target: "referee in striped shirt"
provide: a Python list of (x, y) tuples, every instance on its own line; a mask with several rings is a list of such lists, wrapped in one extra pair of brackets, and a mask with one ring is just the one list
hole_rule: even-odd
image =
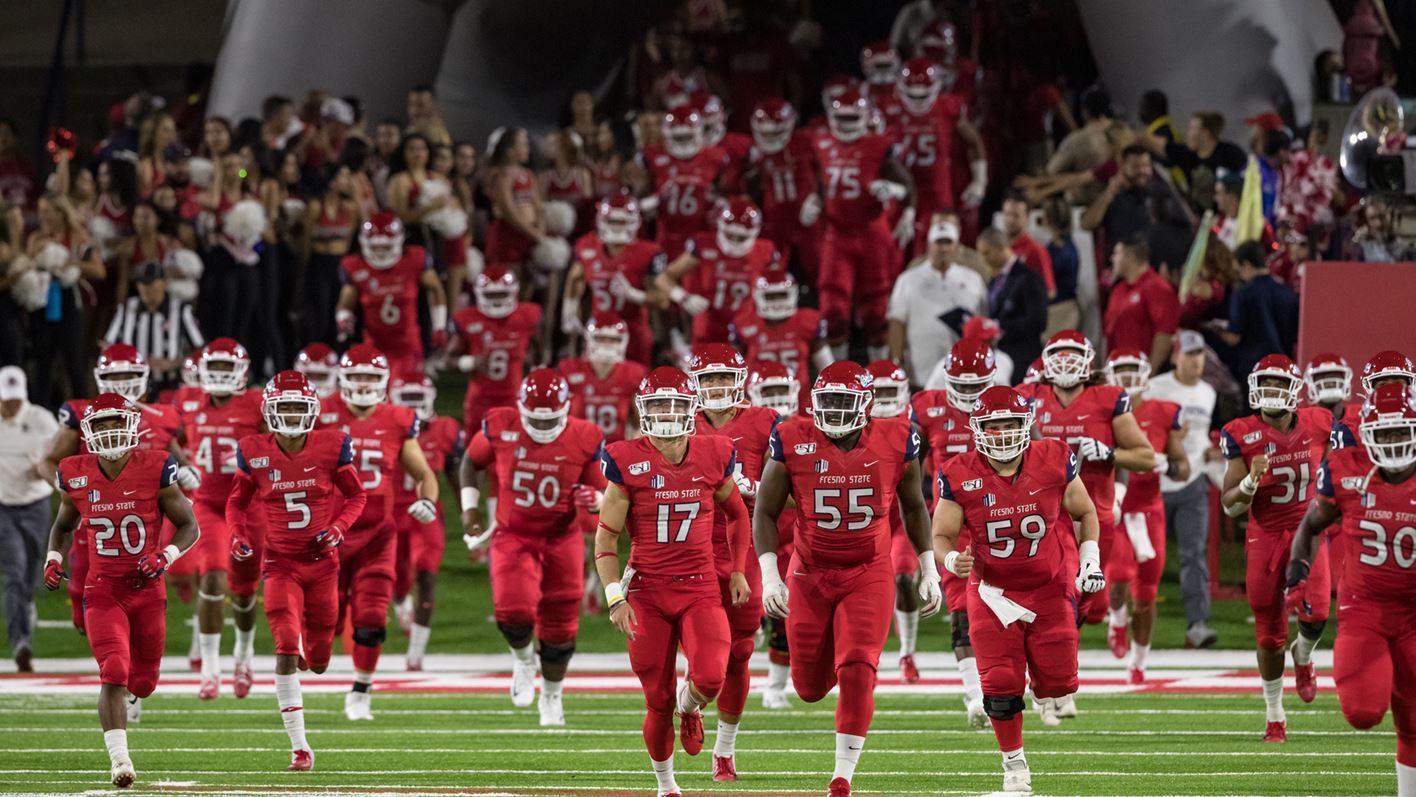
[(168, 295), (163, 267), (158, 262), (150, 261), (136, 266), (133, 278), (137, 294), (131, 297), (119, 308), (105, 336), (105, 344), (124, 343), (134, 346), (147, 360), (151, 369), (150, 390), (159, 391), (174, 388), (180, 384), (180, 368), (185, 357), (189, 352), (205, 345), (190, 304)]

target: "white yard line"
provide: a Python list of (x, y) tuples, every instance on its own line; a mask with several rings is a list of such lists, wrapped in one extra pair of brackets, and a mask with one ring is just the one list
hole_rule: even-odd
[[(629, 754), (642, 757), (643, 751), (627, 747), (615, 748), (434, 748), (364, 747), (330, 748), (316, 746), (316, 755), (337, 754), (413, 754), (462, 755), (543, 754), (547, 755), (582, 754), (610, 755)], [(1252, 751), (1128, 751), (1121, 754), (1128, 758), (1232, 757), (1265, 759), (1279, 757), (1314, 758), (1314, 753), (1259, 749)], [(134, 755), (163, 754), (262, 753), (284, 752), (282, 748), (268, 747), (171, 747), (149, 748), (129, 746)], [(926, 755), (949, 756), (978, 755), (997, 758), (997, 749), (884, 749), (872, 748), (869, 755)], [(835, 755), (829, 748), (780, 748), (755, 746), (738, 752), (749, 759), (763, 754)], [(47, 747), (7, 748), (0, 753), (93, 753), (100, 756), (104, 751), (100, 745), (85, 747)], [(1392, 759), (1393, 752), (1329, 752), (1321, 753), (1322, 758), (1340, 757)], [(1083, 751), (1040, 750), (1028, 749), (1028, 756), (1083, 756)]]

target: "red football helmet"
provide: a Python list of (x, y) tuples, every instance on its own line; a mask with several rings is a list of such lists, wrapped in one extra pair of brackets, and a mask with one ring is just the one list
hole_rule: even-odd
[(900, 70), (900, 58), (888, 40), (877, 40), (869, 43), (862, 49), (860, 57), (862, 73), (869, 84), (883, 86), (887, 86), (894, 83)]
[(1107, 383), (1114, 386), (1122, 387), (1130, 396), (1134, 397), (1144, 391), (1147, 385), (1152, 369), (1147, 356), (1138, 349), (1124, 347), (1110, 352), (1104, 370)]
[(716, 95), (700, 90), (690, 95), (689, 103), (698, 113), (702, 122), (703, 142), (705, 146), (716, 146), (726, 136), (726, 126), (724, 109), (721, 99)]
[(827, 110), (828, 126), (833, 137), (842, 142), (854, 142), (866, 133), (870, 118), (870, 105), (865, 96), (858, 90), (851, 87), (831, 100)]
[(989, 458), (999, 462), (1008, 462), (1020, 456), (1029, 445), (1033, 414), (1031, 406), (1023, 396), (1012, 388), (1004, 386), (994, 386), (986, 389), (978, 398), (971, 411), (969, 422), (973, 434), (976, 449)]
[(902, 104), (910, 113), (917, 115), (925, 114), (934, 104), (943, 86), (943, 69), (935, 60), (922, 56), (909, 59), (902, 67), (896, 85), (896, 93)]
[(204, 392), (214, 396), (228, 396), (245, 390), (251, 362), (249, 353), (240, 343), (228, 336), (211, 341), (203, 350), (198, 365), (200, 384)]
[(744, 257), (751, 251), (757, 240), (761, 231), (763, 220), (761, 211), (751, 200), (743, 197), (738, 197), (730, 200), (724, 205), (718, 216), (717, 229), (717, 243), (720, 250), (729, 257), (738, 258)]
[(99, 356), (93, 373), (99, 393), (115, 393), (133, 402), (141, 402), (147, 396), (150, 368), (145, 358), (134, 346), (124, 343), (116, 343), (107, 347)]
[(945, 372), (946, 392), (950, 402), (956, 408), (965, 412), (971, 412), (978, 397), (994, 383), (996, 376), (996, 361), (994, 351), (983, 341), (964, 338), (960, 340), (951, 348)]
[(355, 345), (345, 352), (339, 363), (338, 381), (340, 396), (348, 404), (355, 407), (371, 407), (385, 400), (390, 376), (389, 360), (375, 347), (365, 342)]
[(1362, 382), (1365, 391), (1369, 393), (1377, 386), (1388, 380), (1402, 380), (1409, 385), (1416, 385), (1416, 367), (1408, 356), (1393, 350), (1384, 350), (1372, 356), (1363, 367)]
[(413, 408), (422, 422), (433, 418), (436, 398), (436, 386), (426, 374), (416, 373), (403, 377), (392, 378), (389, 391), (389, 400), (395, 405)]
[(507, 317), (515, 311), (519, 302), (519, 283), (515, 273), (501, 266), (495, 265), (486, 268), (476, 277), (473, 290), (477, 308), (485, 316), (498, 319)]
[(138, 429), (141, 413), (135, 403), (119, 393), (104, 392), (84, 407), (80, 422), (80, 430), (89, 451), (104, 459), (111, 460), (119, 459), (137, 447), (139, 438)]
[[(744, 400), (744, 392), (747, 376), (746, 362), (738, 350), (726, 343), (708, 343), (696, 347), (690, 358), (688, 371), (697, 383), (700, 406), (710, 410), (725, 410), (738, 405)], [(727, 382), (712, 377), (725, 374), (729, 378)]]
[(636, 240), (642, 223), (642, 219), (637, 201), (627, 193), (615, 193), (605, 197), (598, 202), (596, 223), (598, 236), (602, 243), (609, 245), (626, 245)]
[(1315, 356), (1310, 360), (1304, 372), (1304, 380), (1309, 401), (1315, 404), (1330, 404), (1345, 401), (1350, 397), (1353, 372), (1343, 356), (1332, 353), (1323, 353)]
[(524, 430), (533, 441), (540, 444), (548, 444), (555, 441), (568, 424), (570, 405), (570, 389), (563, 376), (550, 368), (536, 368), (523, 379), (518, 400), (518, 408)]
[(627, 324), (616, 314), (610, 311), (596, 311), (585, 327), (586, 357), (591, 363), (606, 364), (617, 364), (625, 361), (630, 338)]
[(695, 427), (695, 416), (698, 409), (698, 386), (694, 377), (680, 369), (669, 366), (663, 366), (654, 369), (643, 379), (636, 393), (635, 402), (641, 433), (648, 437), (671, 438), (692, 434)]
[(181, 381), (183, 386), (189, 388), (201, 388), (198, 360), (202, 351), (198, 349), (188, 353), (184, 359), (180, 372)]
[(1042, 358), (1038, 357), (1030, 364), (1025, 372), (1022, 384), (1034, 384), (1042, 381), (1044, 376), (1044, 367)]
[(750, 122), (754, 143), (763, 154), (773, 154), (781, 151), (788, 145), (797, 122), (797, 113), (790, 103), (780, 98), (769, 98), (759, 102), (754, 109)]
[(779, 321), (789, 318), (797, 312), (799, 291), (794, 278), (782, 263), (766, 269), (754, 282), (753, 299), (758, 315), (768, 321)]
[(704, 147), (704, 135), (702, 115), (691, 104), (669, 110), (665, 115), (662, 125), (664, 146), (670, 155), (678, 159), (689, 159), (698, 154)]
[(364, 259), (374, 268), (385, 269), (392, 267), (402, 257), (404, 238), (404, 227), (397, 215), (390, 211), (380, 211), (374, 213), (362, 224), (359, 236), (360, 248)]
[(832, 363), (821, 370), (811, 390), (811, 411), (817, 428), (829, 437), (836, 438), (843, 437), (863, 428), (869, 420), (875, 382), (870, 372), (864, 367), (853, 361), (841, 360)]
[(1252, 409), (1284, 412), (1296, 409), (1299, 402), (1299, 392), (1303, 382), (1302, 373), (1291, 359), (1281, 354), (1271, 354), (1260, 359), (1247, 377), (1249, 403)]
[(263, 392), (262, 411), (268, 428), (278, 434), (291, 437), (306, 434), (313, 429), (320, 413), (320, 399), (315, 389), (303, 373), (293, 370), (286, 370), (278, 373), (268, 382)]
[(908, 377), (903, 368), (890, 360), (882, 359), (871, 362), (867, 367), (873, 379), (872, 417), (881, 418), (890, 418), (902, 416), (909, 407), (910, 394)]
[(932, 59), (941, 64), (952, 65), (957, 61), (958, 43), (957, 27), (952, 23), (942, 20), (938, 20), (926, 27), (921, 33), (919, 41), (919, 50), (922, 55)]
[(1409, 386), (1398, 383), (1387, 383), (1379, 386), (1368, 396), (1364, 404), (1358, 430), (1361, 441), (1373, 463), (1387, 470), (1402, 470), (1416, 463), (1416, 392)]
[(1070, 388), (1090, 378), (1095, 351), (1090, 341), (1081, 333), (1075, 330), (1062, 330), (1052, 336), (1044, 347), (1042, 356), (1044, 377), (1053, 384), (1065, 388)]
[(304, 374), (320, 398), (334, 394), (337, 387), (337, 375), (340, 359), (333, 349), (323, 343), (317, 342), (309, 344), (299, 352), (295, 361), (294, 370)]
[(752, 405), (773, 409), (784, 418), (796, 415), (799, 409), (799, 398), (800, 384), (791, 369), (781, 363), (773, 361), (757, 361), (753, 366), (748, 379), (747, 394)]

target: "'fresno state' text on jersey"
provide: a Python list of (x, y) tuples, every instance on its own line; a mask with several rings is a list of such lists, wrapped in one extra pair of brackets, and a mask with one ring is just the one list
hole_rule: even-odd
[(678, 160), (661, 147), (647, 147), (641, 158), (659, 199), (657, 226), (660, 242), (669, 236), (685, 237), (706, 228), (708, 215), (714, 200), (715, 183), (723, 176), (728, 166), (726, 153), (719, 148), (706, 147), (690, 158)]
[(1071, 548), (1062, 544), (1059, 534), (1073, 534), (1070, 517), (1063, 517), (1061, 502), (1068, 484), (1077, 474), (1077, 459), (1065, 443), (1058, 440), (1036, 440), (1024, 451), (1018, 472), (1012, 477), (1000, 477), (984, 456), (974, 451), (952, 458), (938, 475), (937, 487), (941, 500), (951, 500), (961, 506), (975, 561), (970, 579), (1006, 589), (1027, 590), (1037, 588), (1057, 579)]
[[(1131, 411), (1129, 396), (1122, 388), (1106, 385), (1087, 386), (1065, 407), (1060, 403), (1052, 386), (1044, 383), (1020, 386), (1019, 391), (1031, 400), (1038, 428), (1043, 437), (1062, 440), (1075, 449), (1081, 437), (1091, 437), (1110, 447), (1115, 447), (1113, 419)], [(1096, 506), (1103, 533), (1115, 525), (1112, 521), (1115, 498), (1115, 462), (1088, 460), (1081, 463), (1081, 478)]]
[(575, 259), (582, 265), (586, 282), (591, 295), (592, 308), (596, 311), (611, 311), (619, 315), (630, 328), (632, 337), (640, 327), (647, 330), (647, 312), (644, 306), (629, 301), (613, 292), (610, 287), (616, 274), (622, 274), (632, 287), (644, 290), (653, 276), (664, 270), (667, 261), (660, 247), (653, 242), (637, 239), (625, 245), (614, 255), (610, 255), (596, 233), (591, 232), (581, 237), (575, 244)]
[(399, 460), (404, 441), (418, 438), (420, 424), (413, 409), (384, 403), (376, 405), (370, 415), (361, 419), (356, 417), (337, 394), (323, 400), (319, 425), (326, 428), (333, 427), (349, 435), (353, 444), (354, 466), (359, 474), (368, 501), (354, 528), (377, 527), (386, 521), (392, 508), (393, 486), (403, 471)]
[(236, 454), (239, 441), (244, 437), (259, 433), (263, 422), (261, 393), (248, 390), (231, 396), (221, 407), (214, 406), (209, 397), (204, 397), (200, 407), (184, 416), (187, 444), (192, 452), (192, 461), (202, 472), (202, 482), (196, 494), (197, 499), (210, 504), (223, 507), (230, 493), (237, 469)]
[(274, 432), (244, 437), (238, 445), (238, 470), (254, 484), (256, 498), (265, 512), (266, 530), (263, 543), (267, 553), (306, 559), (312, 558), (311, 540), (318, 534), (327, 529), (338, 513), (338, 505), (343, 505), (333, 476), (339, 468), (354, 463), (354, 454), (350, 436), (340, 431), (317, 429), (306, 434), (303, 448), (289, 454), (279, 447)]
[(624, 491), (632, 505), (625, 525), (632, 544), (629, 567), (649, 576), (698, 576), (713, 579), (716, 572), (712, 534), (715, 494), (724, 482), (733, 478), (736, 462), (732, 441), (722, 436), (689, 437), (683, 461), (672, 465), (646, 437), (612, 443), (603, 448), (602, 467), (606, 479)]
[(693, 319), (693, 338), (695, 342), (722, 342), (727, 340), (728, 328), (745, 301), (750, 301), (754, 280), (778, 259), (776, 247), (770, 240), (759, 238), (744, 257), (731, 257), (719, 250), (715, 232), (695, 234), (688, 242), (685, 252), (698, 260), (695, 269), (686, 276), (684, 281), (688, 290), (709, 299), (709, 308)]
[(824, 190), (824, 219), (831, 227), (852, 228), (863, 225), (879, 217), (883, 211), (883, 207), (870, 191), (870, 184), (880, 178), (881, 167), (892, 156), (893, 145), (886, 135), (867, 134), (852, 142), (842, 142), (827, 133), (818, 138), (815, 153)]
[[(418, 444), (432, 472), (436, 474), (444, 471), (449, 457), (460, 453), (465, 446), (464, 434), (460, 423), (454, 419), (442, 416), (435, 416), (426, 422), (421, 423)], [(417, 482), (410, 474), (404, 473), (402, 478), (394, 483), (394, 509), (396, 514), (405, 509), (417, 500), (416, 489)], [(438, 512), (443, 510), (438, 502)]]
[(640, 363), (627, 361), (616, 364), (602, 380), (590, 362), (584, 358), (570, 358), (559, 361), (557, 368), (565, 378), (571, 391), (571, 413), (597, 424), (607, 443), (624, 439), (635, 391), (648, 370)]
[(1226, 459), (1242, 458), (1247, 469), (1256, 454), (1267, 454), (1269, 466), (1251, 503), (1249, 533), (1259, 530), (1274, 533), (1291, 533), (1296, 529), (1307, 509), (1331, 428), (1331, 413), (1322, 407), (1304, 407), (1294, 411), (1288, 431), (1280, 431), (1267, 424), (1257, 415), (1238, 418), (1225, 425), (1220, 436), (1220, 448)]
[(407, 246), (399, 260), (386, 270), (373, 268), (359, 255), (348, 255), (341, 261), (340, 269), (342, 281), (358, 288), (365, 340), (387, 354), (408, 351), (421, 351), (417, 312), (421, 273), (427, 268), (425, 250), (419, 246)]
[(458, 311), (453, 316), (454, 325), (462, 339), (465, 352), (477, 358), (481, 364), (472, 380), (478, 385), (480, 397), (508, 397), (517, 394), (523, 377), (524, 363), (529, 346), (535, 338), (542, 315), (541, 306), (522, 301), (507, 317), (495, 318), (485, 315), (474, 305)]
[(79, 533), (86, 536), (90, 552), (87, 580), (90, 584), (96, 578), (139, 578), (138, 564), (142, 557), (157, 552), (161, 546), (162, 518), (158, 492), (174, 482), (178, 465), (165, 450), (140, 450), (132, 452), (119, 475), (111, 479), (102, 471), (99, 458), (91, 454), (80, 454), (64, 458), (59, 465), (57, 475), (59, 485), (70, 497), (83, 521), (83, 526)]
[(601, 482), (597, 458), (602, 439), (597, 426), (579, 418), (568, 418), (567, 426), (552, 443), (538, 444), (525, 433), (518, 409), (499, 406), (488, 411), (481, 430), (469, 443), (466, 456), (478, 468), (494, 467), (498, 487), (497, 532), (553, 536), (572, 528), (575, 512), (571, 488), (578, 483), (596, 486)]
[(779, 423), (772, 436), (769, 457), (785, 465), (799, 514), (794, 538), (797, 557), (808, 567), (843, 568), (883, 561), (889, 555), (891, 527), (888, 513), (895, 511), (895, 493), (907, 464), (918, 457), (919, 437), (906, 423), (867, 423), (850, 451), (840, 450), (833, 440), (820, 431), (809, 417), (795, 417)]
[(1416, 598), (1416, 478), (1408, 478), (1401, 484), (1388, 483), (1362, 448), (1344, 448), (1331, 453), (1319, 467), (1316, 490), (1319, 495), (1336, 504), (1342, 513), (1339, 543), (1347, 546), (1343, 572), (1340, 576), (1340, 591), (1378, 602), (1398, 602), (1410, 607)]
[[(1133, 413), (1141, 430), (1156, 453), (1162, 455), (1166, 453), (1169, 433), (1182, 427), (1180, 406), (1173, 402), (1147, 398)], [(1131, 472), (1128, 478), (1126, 495), (1123, 501), (1123, 509), (1139, 511), (1160, 502), (1160, 473), (1152, 471)]]

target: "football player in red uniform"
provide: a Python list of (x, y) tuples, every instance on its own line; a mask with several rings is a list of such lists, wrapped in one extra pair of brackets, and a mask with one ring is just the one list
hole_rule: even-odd
[(882, 130), (896, 134), (897, 123), (902, 111), (900, 100), (895, 91), (895, 85), (901, 73), (901, 59), (888, 40), (871, 41), (863, 47), (860, 56), (860, 66), (865, 80), (864, 85), (865, 95), (871, 106), (873, 114), (879, 117), (879, 125)]
[[(566, 380), (557, 372), (543, 368), (532, 371), (523, 382), (516, 408), (496, 408), (488, 413), (481, 429), (471, 440), (462, 467), (462, 518), (470, 549), (491, 538), (490, 564), (496, 622), (513, 655), (512, 702), (516, 707), (528, 707), (536, 697), (537, 651), (543, 682), (538, 706), (541, 726), (563, 726), (562, 682), (576, 645), (581, 598), (585, 537), (573, 520), (578, 509), (597, 512), (605, 482), (597, 464), (603, 437), (595, 423), (571, 415), (571, 392)], [(481, 474), (493, 467), (500, 496), (492, 524), (486, 525), (479, 507)]]
[(515, 274), (501, 267), (490, 267), (478, 274), (472, 287), (476, 304), (459, 310), (452, 319), (459, 336), (453, 350), (462, 354), (457, 360), (459, 369), (471, 374), (463, 404), (463, 427), (469, 438), (479, 430), (484, 412), (493, 407), (509, 407), (514, 405), (527, 358), (534, 359), (542, 313), (540, 305), (519, 301), (520, 284)]
[[(1078, 621), (1075, 594), (1096, 594), (1106, 588), (1099, 555), (1097, 511), (1080, 476), (1077, 457), (1062, 439), (1030, 440), (1034, 413), (1025, 397), (1009, 387), (993, 386), (982, 392), (969, 415), (975, 450), (952, 458), (938, 474), (938, 500), (933, 519), (934, 546), (946, 570), (968, 580), (967, 599), (970, 639), (978, 658), (985, 707), (1003, 756), (1004, 792), (1030, 792), (1031, 779), (1022, 744), (1023, 694), (1030, 680), (1033, 695), (1046, 702), (1077, 691)], [(971, 531), (968, 549), (956, 550), (956, 537), (965, 526)], [(1073, 520), (1078, 524), (1078, 545), (1071, 543)]]
[[(1393, 350), (1384, 350), (1374, 355), (1364, 364), (1361, 377), (1364, 394), (1369, 395), (1380, 385), (1388, 383), (1405, 384), (1409, 386), (1416, 386), (1416, 365), (1408, 356)], [(1344, 416), (1334, 418), (1330, 442), (1331, 448), (1340, 448), (1359, 445), (1360, 441), (1353, 432), (1353, 424)]]
[(665, 268), (667, 260), (660, 245), (637, 238), (641, 223), (639, 204), (626, 194), (615, 194), (601, 200), (597, 208), (596, 231), (582, 236), (574, 246), (574, 258), (567, 280), (562, 310), (562, 330), (569, 335), (579, 334), (582, 330), (581, 300), (588, 290), (592, 312), (613, 312), (620, 316), (628, 327), (630, 335), (628, 358), (637, 363), (649, 363), (653, 341), (649, 323), (649, 309), (660, 301), (653, 277)]
[(419, 288), (427, 292), (430, 315), (430, 340), (434, 348), (441, 349), (447, 342), (447, 300), (443, 286), (421, 246), (404, 246), (403, 224), (392, 211), (378, 211), (364, 221), (359, 235), (360, 253), (345, 256), (339, 265), (343, 283), (337, 303), (336, 322), (341, 340), (351, 338), (355, 329), (355, 306), (362, 310), (363, 342), (376, 346), (402, 374), (422, 370), (423, 344), (417, 316)]
[(801, 223), (801, 206), (806, 197), (814, 192), (813, 136), (811, 131), (797, 128), (798, 115), (791, 104), (779, 97), (761, 101), (754, 110), (750, 121), (754, 145), (749, 155), (746, 179), (750, 191), (758, 198), (763, 214), (763, 236), (776, 245), (784, 263), (791, 264), (809, 285), (817, 284), (818, 252), (815, 227)]
[(1352, 547), (1353, 555), (1345, 558), (1346, 571), (1339, 580), (1339, 628), (1334, 648), (1334, 676), (1343, 715), (1353, 727), (1365, 730), (1380, 724), (1390, 704), (1397, 737), (1396, 762), (1398, 795), (1416, 794), (1416, 703), (1409, 692), (1416, 678), (1416, 532), (1409, 523), (1416, 495), (1416, 396), (1410, 387), (1397, 384), (1376, 387), (1367, 398), (1358, 428), (1364, 446), (1332, 451), (1317, 471), (1316, 496), (1293, 538), (1286, 578), (1288, 606), (1300, 613), (1312, 594), (1307, 587), (1324, 529), (1340, 523), (1339, 537)]
[[(83, 600), (88, 640), (100, 671), (99, 716), (111, 764), (111, 783), (119, 788), (131, 786), (137, 777), (127, 748), (127, 695), (146, 698), (156, 687), (165, 639), (166, 590), (161, 575), (196, 543), (200, 532), (190, 504), (175, 482), (179, 465), (165, 450), (138, 450), (141, 409), (126, 397), (106, 392), (85, 406), (80, 424), (88, 452), (63, 458), (55, 474), (61, 500), (49, 537), (44, 579), (46, 588), (56, 590), (64, 577), (62, 552), (69, 549), (68, 536), (77, 529), (88, 539), (94, 558), (84, 583)], [(162, 546), (160, 532), (164, 518), (177, 528), (169, 544)]]
[[(814, 704), (840, 684), (836, 716), (836, 763), (828, 793), (833, 797), (847, 796), (874, 710), (873, 695), (879, 658), (889, 631), (894, 592), (891, 563), (889, 512), (900, 511), (917, 554), (922, 617), (934, 614), (942, 601), (939, 573), (929, 541), (929, 521), (921, 489), (918, 435), (904, 424), (870, 420), (873, 385), (869, 371), (854, 362), (840, 361), (825, 368), (815, 382), (811, 397), (812, 417), (787, 419), (774, 431), (753, 520), (754, 540), (761, 560), (763, 607), (771, 617), (786, 617), (794, 687), (801, 700)], [(798, 516), (790, 575), (785, 583), (778, 568), (778, 519), (789, 494), (797, 500)]]
[[(948, 461), (973, 449), (973, 434), (969, 422), (969, 415), (977, 398), (995, 382), (996, 366), (993, 351), (986, 342), (967, 338), (954, 343), (947, 360), (945, 389), (920, 391), (911, 397), (911, 408), (928, 455), (927, 462), (931, 473), (938, 474)], [(988, 726), (988, 717), (985, 713), (978, 666), (970, 640), (966, 593), (967, 581), (946, 570), (942, 574), (946, 608), (950, 614), (951, 642), (964, 690), (963, 699), (969, 724), (978, 730)], [(970, 541), (968, 529), (963, 527), (955, 540), (955, 549), (962, 551), (968, 548)]]
[(201, 348), (188, 353), (184, 359), (180, 372), (181, 386), (171, 391), (163, 391), (159, 393), (159, 402), (169, 404), (177, 408), (182, 415), (195, 411), (203, 402), (205, 394), (201, 386), (198, 370), (198, 361), (201, 355)]
[[(799, 293), (796, 281), (781, 264), (758, 276), (753, 289), (753, 303), (740, 309), (730, 328), (730, 341), (740, 349), (747, 360), (778, 362), (803, 378), (813, 372), (818, 372), (835, 360), (826, 338), (828, 326), (818, 310), (798, 306)], [(799, 398), (805, 400), (805, 387)]]
[(647, 146), (638, 156), (648, 184), (640, 190), (640, 206), (647, 212), (657, 212), (656, 241), (663, 252), (671, 259), (678, 258), (692, 234), (707, 230), (710, 211), (720, 192), (720, 185), (726, 177), (729, 166), (726, 153), (721, 149), (705, 145), (703, 119), (699, 110), (690, 104), (668, 110), (663, 119), (663, 145)]
[[(728, 604), (741, 608), (753, 595), (744, 573), (749, 549), (748, 514), (736, 483), (736, 459), (731, 438), (715, 435), (693, 437), (699, 398), (696, 380), (679, 369), (664, 366), (650, 372), (635, 395), (641, 436), (607, 445), (601, 459), (607, 482), (595, 538), (595, 565), (603, 585), (611, 622), (627, 637), (631, 664), (642, 685), (647, 706), (643, 734), (661, 797), (681, 797), (673, 772), (673, 715), (679, 715), (679, 739), (686, 754), (698, 755), (703, 745), (702, 708), (716, 697), (723, 685), (731, 644), (730, 630), (718, 581), (712, 530), (716, 508), (725, 515), (730, 566)], [(688, 674), (676, 695), (675, 652), (681, 647), (688, 661)], [(630, 561), (621, 574), (618, 550), (619, 536), (626, 530), (630, 536)]]
[(321, 402), (320, 426), (337, 428), (350, 436), (368, 501), (362, 513), (349, 528), (339, 556), (339, 617), (349, 614), (352, 620), (354, 677), (351, 691), (346, 695), (345, 714), (351, 720), (371, 720), (371, 685), (385, 636), (388, 607), (392, 597), (396, 563), (397, 530), (393, 516), (393, 485), (405, 474), (414, 478), (416, 498), (405, 513), (424, 525), (436, 521), (439, 483), (418, 442), (420, 424), (413, 410), (386, 402), (391, 366), (382, 353), (369, 344), (356, 344), (342, 356), (339, 373), (339, 395)]
[(305, 375), (310, 384), (321, 399), (332, 395), (337, 391), (337, 383), (339, 356), (330, 346), (320, 342), (316, 342), (307, 345), (298, 353), (294, 365), (295, 370)]
[[(1286, 742), (1286, 717), (1282, 703), (1285, 647), (1289, 621), (1284, 595), (1284, 581), (1291, 541), (1311, 499), (1314, 479), (1326, 454), (1332, 415), (1323, 407), (1298, 407), (1303, 381), (1298, 367), (1285, 355), (1268, 355), (1260, 360), (1248, 376), (1248, 403), (1257, 413), (1228, 422), (1221, 431), (1220, 448), (1227, 462), (1221, 499), (1223, 509), (1232, 519), (1247, 515), (1245, 592), (1255, 619), (1258, 667), (1263, 683), (1267, 719), (1264, 741)], [(1313, 558), (1304, 601), (1297, 612), (1299, 633), (1291, 646), (1297, 692), (1304, 702), (1312, 702), (1316, 693), (1316, 679), (1310, 655), (1320, 640), (1330, 609), (1330, 574), (1325, 554)]]
[(908, 171), (895, 156), (895, 147), (888, 136), (868, 132), (869, 104), (863, 95), (852, 89), (831, 100), (828, 113), (829, 134), (818, 139), (814, 155), (821, 189), (803, 202), (800, 221), (805, 224), (815, 223), (817, 216), (824, 216), (818, 288), (822, 313), (827, 321), (831, 341), (837, 358), (843, 358), (847, 335), (856, 323), (868, 338), (872, 360), (885, 357), (886, 306), (899, 258), (884, 211), (887, 202), (898, 201), (903, 207), (896, 237), (907, 244), (914, 234), (914, 188)]
[[(445, 546), (445, 530), (441, 504), (436, 504), (437, 516), (432, 523), (421, 523), (407, 511), (417, 500), (417, 481), (408, 473), (394, 484), (393, 515), (398, 532), (394, 597), (397, 619), (409, 637), (405, 667), (410, 671), (420, 671), (430, 635), (430, 621), (434, 606), (436, 580)], [(393, 405), (414, 409), (420, 424), (418, 443), (431, 471), (444, 473), (453, 489), (457, 488), (465, 438), (462, 426), (456, 419), (435, 415), (436, 389), (431, 379), (421, 374), (408, 378), (394, 378), (389, 393)], [(417, 598), (415, 603), (411, 590), (416, 584)]]
[[(1126, 390), (1137, 423), (1156, 453), (1153, 470), (1131, 473), (1120, 506), (1122, 521), (1105, 574), (1110, 590), (1109, 647), (1117, 659), (1129, 656), (1129, 683), (1142, 684), (1155, 621), (1158, 585), (1164, 570), (1166, 545), (1165, 512), (1159, 488), (1161, 473), (1182, 483), (1189, 478), (1189, 461), (1182, 444), (1187, 430), (1181, 421), (1181, 407), (1174, 402), (1144, 397), (1151, 370), (1148, 356), (1135, 348), (1111, 351), (1105, 367), (1106, 383)], [(1126, 605), (1129, 591), (1132, 605)]]
[[(204, 531), (193, 553), (199, 580), (197, 616), (201, 663), (200, 698), (213, 699), (218, 695), (221, 679), (219, 654), (226, 596), (230, 592), (236, 631), (233, 690), (238, 699), (248, 695), (253, 679), (251, 666), (256, 615), (255, 593), (259, 586), (259, 563), (254, 557), (238, 564), (230, 556), (231, 533), (225, 521), (225, 507), (237, 471), (236, 456), (239, 439), (259, 432), (263, 423), (260, 394), (246, 390), (251, 358), (243, 346), (231, 338), (218, 338), (207, 345), (198, 362), (199, 381), (204, 394), (195, 411), (184, 413), (184, 425), (193, 460), (202, 473), (201, 485), (193, 495), (193, 509)], [(259, 552), (263, 527), (253, 524), (249, 539)]]
[(329, 664), (339, 608), (339, 546), (366, 506), (367, 496), (354, 464), (355, 454), (350, 435), (338, 430), (315, 430), (320, 410), (320, 397), (300, 372), (282, 371), (272, 378), (263, 391), (262, 411), (269, 432), (242, 438), (238, 445), (236, 478), (226, 508), (226, 522), (232, 533), (231, 552), (234, 559), (243, 560), (255, 557), (247, 529), (250, 503), (257, 501), (267, 529), (261, 567), (265, 591), (265, 611), (275, 645), (275, 686), (281, 717), (292, 746), (291, 771), (313, 770), (313, 754), (306, 738), (301, 690), (297, 669), (323, 673)]
[(601, 311), (593, 314), (585, 329), (585, 355), (580, 358), (562, 358), (556, 367), (566, 379), (572, 395), (572, 414), (590, 420), (599, 427), (607, 443), (623, 439), (630, 433), (637, 434), (637, 425), (633, 419), (633, 397), (647, 370), (643, 364), (625, 359), (630, 340), (629, 328), (617, 315), (608, 311)]
[(702, 124), (704, 147), (721, 150), (724, 161), (724, 169), (720, 184), (728, 194), (741, 193), (743, 189), (742, 180), (753, 144), (751, 136), (727, 130), (725, 109), (719, 97), (701, 89), (689, 96), (690, 105), (698, 111)]
[(656, 277), (657, 287), (693, 319), (691, 338), (694, 343), (724, 342), (728, 340), (729, 327), (744, 303), (751, 296), (756, 277), (777, 265), (778, 255), (773, 242), (760, 237), (763, 216), (756, 205), (746, 198), (735, 198), (724, 204), (718, 216), (716, 234), (698, 233), (690, 238), (683, 253)]
[[(698, 348), (691, 361), (690, 372), (698, 386), (700, 412), (695, 423), (695, 435), (727, 437), (736, 447), (737, 469), (734, 478), (747, 510), (751, 512), (769, 440), (779, 418), (776, 411), (746, 404), (745, 393), (748, 371), (743, 355), (726, 343), (709, 343)], [(736, 781), (735, 740), (749, 691), (748, 665), (762, 618), (761, 596), (755, 592), (745, 604), (734, 605), (731, 592), (732, 559), (729, 552), (726, 516), (715, 516), (713, 535), (719, 587), (728, 618), (731, 641), (725, 680), (717, 701), (718, 721), (712, 773), (715, 781)], [(749, 587), (761, 583), (754, 552), (749, 551), (744, 570)]]

